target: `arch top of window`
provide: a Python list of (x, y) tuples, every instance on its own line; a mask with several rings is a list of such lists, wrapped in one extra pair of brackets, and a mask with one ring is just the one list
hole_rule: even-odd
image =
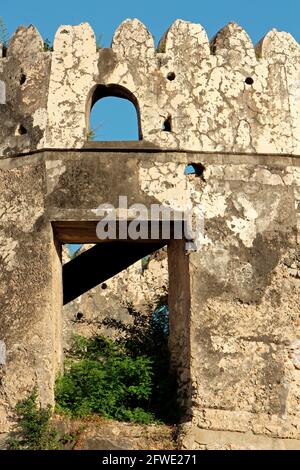
[[(88, 98), (87, 103), (87, 110), (86, 114), (87, 118), (87, 129), (90, 129), (90, 116), (94, 106), (98, 102), (102, 99), (111, 97), (114, 98), (119, 98), (123, 100), (126, 100), (132, 103), (134, 107), (136, 112), (137, 122), (137, 128), (138, 140), (142, 140), (142, 135), (140, 117), (140, 112), (138, 102), (136, 98), (133, 93), (123, 86), (114, 84), (104, 85), (99, 84), (94, 87), (91, 91)], [(95, 140), (99, 141), (98, 139)]]

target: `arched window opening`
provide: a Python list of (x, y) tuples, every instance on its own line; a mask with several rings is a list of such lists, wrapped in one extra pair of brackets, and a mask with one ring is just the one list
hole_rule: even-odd
[(133, 141), (142, 139), (138, 104), (136, 99), (133, 94), (123, 87), (116, 85), (112, 85), (106, 86), (102, 85), (98, 85), (92, 92), (88, 105), (89, 112), (87, 126), (87, 140), (94, 141)]

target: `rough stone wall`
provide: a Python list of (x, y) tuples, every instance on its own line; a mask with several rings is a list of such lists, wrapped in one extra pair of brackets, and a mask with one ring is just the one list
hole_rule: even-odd
[[(110, 85), (117, 84), (129, 90), (137, 100), (140, 115), (141, 133), (144, 139), (160, 147), (215, 151), (299, 153), (300, 144), (297, 131), (299, 127), (300, 71), (300, 47), (289, 34), (271, 31), (258, 47), (256, 52), (247, 34), (235, 24), (231, 23), (218, 33), (210, 46), (205, 32), (201, 26), (178, 20), (173, 24), (160, 42), (157, 53), (152, 36), (138, 20), (126, 20), (117, 30), (113, 39), (111, 49), (96, 50), (93, 32), (84, 25), (72, 28), (61, 27), (55, 37), (48, 106), (51, 118), (47, 146), (80, 147), (85, 143), (85, 119), (88, 119), (87, 94), (98, 84)], [(172, 132), (163, 131), (164, 120), (170, 118)], [(81, 44), (85, 39), (83, 56), (79, 61), (75, 54), (82, 49)], [(253, 79), (253, 85), (245, 83), (248, 78)], [(61, 58), (57, 65), (56, 56)], [(62, 75), (61, 69), (68, 72)], [(58, 90), (55, 95), (53, 87)]]
[[(199, 250), (189, 255), (191, 324), (177, 316), (175, 328), (181, 328), (182, 338), (190, 327), (190, 366), (192, 390), (192, 421), (185, 428), (187, 436), (181, 443), (188, 448), (300, 448), (300, 384), (299, 380), (300, 354), (300, 324), (299, 291), (300, 287), (299, 252), (299, 164), (283, 158), (267, 165), (259, 162), (257, 156), (255, 166), (235, 156), (226, 163), (224, 158), (215, 164), (206, 157), (205, 168), (202, 178), (193, 176), (183, 177), (184, 164), (156, 163), (145, 177), (141, 177), (141, 187), (164, 205), (183, 207), (190, 202), (202, 210), (204, 217), (204, 233)], [(182, 347), (174, 342), (172, 353), (179, 356)], [(167, 183), (175, 172), (174, 188), (169, 189)], [(175, 295), (169, 306), (178, 313)], [(234, 433), (245, 433), (243, 440)], [(189, 370), (185, 354), (185, 371)], [(283, 438), (284, 442), (278, 442), (276, 438)], [(180, 289), (177, 293), (179, 302)]]
[[(53, 52), (43, 52), (43, 43), (37, 31), (32, 27), (18, 29), (9, 44), (6, 57), (0, 58), (0, 80), (1, 88), (0, 117), (2, 122), (7, 122), (0, 137), (1, 155), (11, 155), (43, 147), (56, 148), (82, 148), (86, 141), (89, 128), (89, 116), (93, 93), (98, 85), (108, 86), (105, 92), (114, 94), (116, 89), (135, 103), (139, 113), (140, 133), (143, 139), (159, 147), (207, 151), (272, 153), (300, 153), (299, 127), (300, 121), (300, 46), (288, 33), (271, 30), (255, 49), (245, 31), (234, 23), (230, 23), (217, 34), (210, 44), (205, 31), (200, 25), (178, 20), (170, 27), (155, 50), (153, 38), (142, 23), (135, 19), (124, 21), (116, 31), (110, 48), (96, 49), (95, 34), (87, 23), (76, 26), (61, 26), (55, 35)], [(162, 130), (167, 119), (171, 127), (170, 132)], [(27, 134), (22, 134), (24, 126)]]
[[(58, 217), (73, 220), (76, 213), (82, 218), (91, 217), (97, 200), (115, 201), (118, 194), (128, 195), (128, 199), (149, 205), (152, 201), (173, 209), (200, 209), (204, 216), (204, 230), (197, 251), (186, 255), (187, 268), (181, 257), (179, 247), (171, 243), (169, 254), (171, 337), (170, 343), (173, 362), (178, 371), (185, 405), (191, 404), (189, 410), (192, 420), (184, 428), (186, 435), (182, 442), (187, 447), (219, 446), (225, 448), (255, 447), (267, 445), (271, 448), (299, 446), (299, 310), (299, 158), (283, 156), (198, 154), (165, 152), (119, 154), (94, 152), (52, 154), (58, 168), (65, 168), (53, 185), (48, 185), (50, 192), (47, 199), (48, 209), (54, 215), (53, 207)], [(109, 168), (112, 176), (122, 165), (122, 176), (109, 188), (101, 184), (101, 175), (106, 175)], [(184, 174), (185, 167), (191, 160), (204, 168), (202, 176)], [(47, 179), (52, 180), (52, 166), (48, 166)], [(89, 195), (87, 190), (93, 186), (93, 180), (99, 183)], [(236, 438), (236, 433), (244, 433), (243, 438)], [(74, 185), (73, 174), (79, 175)], [(77, 201), (77, 210), (73, 206), (73, 201)], [(83, 192), (86, 198), (79, 199)]]
[(34, 27), (30, 26), (29, 28), (19, 27), (12, 38), (4, 58), (0, 54), (0, 119), (1, 123), (0, 132), (0, 155), (9, 156), (45, 147), (44, 137), (47, 121), (47, 99), (49, 87), (51, 52), (44, 52), (44, 44), (42, 38)]
[(169, 276), (169, 327), (170, 331), (169, 342), (170, 357), (171, 369), (176, 373), (178, 380), (178, 399), (181, 406), (185, 421), (191, 419), (192, 403), (192, 386), (190, 361), (191, 359), (191, 325), (190, 306), (191, 298), (189, 266), (189, 259), (186, 253), (184, 240), (172, 240), (169, 245), (168, 250)]
[(37, 385), (40, 392), (41, 404), (53, 403), (54, 393), (54, 383), (61, 360), (61, 317), (62, 301), (61, 268), (59, 250), (54, 244), (51, 226), (45, 216), (44, 204), (45, 188), (45, 169), (43, 163), (0, 170), (0, 177), (0, 339), (6, 350), (6, 359), (0, 367), (0, 433), (8, 431), (13, 421), (12, 411), (16, 403)]
[[(133, 321), (129, 313), (127, 306), (132, 306), (136, 311), (144, 314), (154, 312), (158, 302), (162, 298), (167, 298), (168, 292), (168, 280), (167, 253), (166, 249), (162, 249), (150, 256), (147, 264), (144, 268), (141, 261), (135, 263), (131, 266), (105, 282), (80, 296), (73, 301), (64, 306), (63, 310), (64, 332), (64, 345), (67, 349), (71, 342), (71, 338), (74, 333), (88, 337), (97, 334), (104, 334), (113, 336), (117, 336), (118, 332), (111, 328), (107, 328), (100, 323), (107, 318), (112, 318), (125, 324), (129, 324)], [(70, 261), (70, 256), (64, 247), (64, 258), (65, 262)], [(82, 249), (88, 249), (90, 245), (84, 245)]]
[[(204, 232), (199, 234), (197, 251), (182, 255), (182, 245), (171, 242), (169, 249), (171, 340), (172, 363), (178, 370), (183, 400), (188, 409), (182, 429), (182, 446), (188, 448), (300, 448), (299, 305), (300, 178), (299, 151), (300, 47), (289, 34), (271, 31), (255, 49), (244, 31), (232, 22), (219, 32), (210, 45), (201, 26), (177, 20), (168, 31), (155, 51), (151, 35), (138, 20), (126, 20), (115, 33), (111, 48), (96, 50), (94, 34), (88, 25), (62, 26), (56, 34), (53, 53), (43, 52), (41, 39), (34, 28), (20, 28), (11, 41), (6, 56), (0, 59), (0, 155), (18, 157), (1, 159), (0, 191), (1, 335), (8, 351), (8, 362), (2, 366), (0, 405), (1, 430), (8, 428), (11, 406), (37, 381), (43, 403), (52, 401), (54, 379), (60, 363), (61, 299), (60, 265), (50, 222), (67, 221), (96, 221), (96, 208), (102, 201), (116, 205), (119, 195), (127, 195), (130, 202), (157, 203), (176, 210), (193, 209), (195, 215), (204, 214)], [(140, 133), (157, 151), (124, 152), (76, 151), (86, 145), (91, 102), (98, 85), (105, 86), (107, 92), (122, 94), (135, 102), (139, 113)], [(185, 175), (185, 166), (193, 162), (202, 166), (203, 175)], [(50, 151), (31, 156), (20, 154), (47, 147), (66, 149), (62, 152)], [(167, 118), (171, 131), (161, 130)]]
[[(299, 158), (269, 156), (192, 154), (193, 161), (204, 166), (203, 176), (185, 175), (184, 170), (192, 155), (184, 153), (140, 153), (76, 152), (39, 154), (40, 155), (2, 161), (3, 207), (11, 200), (9, 207), (2, 215), (5, 245), (12, 240), (20, 244), (17, 250), (11, 247), (2, 254), (1, 263), (7, 271), (6, 263), (16, 262), (17, 272), (24, 273), (22, 279), (2, 277), (1, 288), (8, 291), (1, 299), (6, 310), (2, 310), (2, 334), (6, 338), (10, 360), (5, 372), (11, 383), (11, 396), (19, 396), (30, 387), (19, 372), (21, 391), (16, 385), (13, 350), (20, 344), (29, 352), (30, 362), (22, 362), (22, 370), (35, 371), (43, 380), (42, 386), (50, 386), (58, 366), (50, 361), (52, 343), (40, 343), (36, 351), (32, 346), (35, 324), (41, 341), (41, 323), (48, 304), (59, 316), (62, 308), (51, 296), (60, 294), (52, 280), (59, 279), (59, 271), (54, 277), (51, 242), (41, 236), (44, 232), (49, 235), (46, 220), (89, 220), (98, 200), (115, 200), (121, 188), (126, 188), (129, 199), (148, 205), (154, 201), (171, 208), (199, 207), (204, 214), (205, 230), (198, 251), (182, 256), (176, 240), (169, 248), (171, 338), (170, 343), (173, 362), (178, 371), (184, 403), (188, 408), (189, 423), (183, 426), (182, 445), (189, 448), (211, 448), (299, 447), (300, 436), (299, 365)], [(106, 174), (109, 168), (113, 176), (121, 166), (123, 177), (109, 188), (101, 184), (101, 174)], [(19, 204), (23, 194), (27, 196), (24, 205), (25, 217), (19, 230), (15, 232)], [(43, 168), (45, 176), (38, 197), (33, 190), (39, 181), (35, 168)], [(35, 267), (35, 276), (47, 276), (40, 285), (28, 275), (30, 265)], [(17, 324), (25, 320), (24, 329), (19, 328), (17, 337), (12, 329), (11, 318), (16, 318)], [(26, 224), (27, 219), (36, 221), (37, 201), (41, 204), (39, 224)], [(23, 255), (28, 230), (32, 230), (30, 250)], [(22, 305), (30, 321), (18, 312), (16, 305)], [(61, 168), (61, 172), (53, 178), (53, 168)], [(43, 352), (47, 358), (47, 363), (40, 362)], [(27, 172), (34, 175), (34, 180), (26, 178)], [(57, 320), (50, 323), (59, 331)], [(44, 201), (42, 195), (42, 186), (47, 194)], [(2, 389), (10, 390), (8, 381)], [(87, 191), (94, 186), (95, 191)], [(43, 251), (36, 249), (42, 245)]]

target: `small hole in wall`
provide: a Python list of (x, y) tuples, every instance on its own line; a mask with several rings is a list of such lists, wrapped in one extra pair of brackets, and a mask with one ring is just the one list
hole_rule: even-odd
[(101, 286), (101, 288), (104, 290), (108, 288), (106, 287), (108, 287), (106, 283), (103, 283)]
[(176, 78), (176, 74), (173, 72), (169, 72), (167, 75), (167, 79), (170, 81), (172, 81)]
[(184, 173), (186, 175), (193, 175), (197, 177), (200, 177), (204, 182), (205, 180), (203, 174), (204, 174), (205, 168), (201, 163), (188, 163), (190, 164), (186, 165)]
[(20, 85), (22, 85), (26, 82), (27, 78), (25, 74), (21, 74), (20, 81)]
[(16, 135), (23, 135), (27, 134), (27, 129), (21, 124), (17, 127), (16, 131)]
[(80, 321), (83, 317), (84, 316), (82, 312), (78, 312), (76, 316), (76, 319)]
[(172, 119), (170, 115), (169, 115), (165, 121), (164, 122), (162, 128), (163, 131), (168, 132), (172, 132)]
[(253, 85), (254, 81), (253, 78), (249, 77), (248, 76), (245, 80), (245, 83), (248, 85)]

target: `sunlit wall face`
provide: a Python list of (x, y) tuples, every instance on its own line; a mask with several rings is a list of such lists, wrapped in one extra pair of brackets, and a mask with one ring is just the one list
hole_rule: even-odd
[(138, 140), (138, 121), (136, 109), (132, 103), (126, 99), (111, 97), (105, 97), (96, 102), (91, 111), (90, 120), (90, 129), (93, 141), (127, 141)]

